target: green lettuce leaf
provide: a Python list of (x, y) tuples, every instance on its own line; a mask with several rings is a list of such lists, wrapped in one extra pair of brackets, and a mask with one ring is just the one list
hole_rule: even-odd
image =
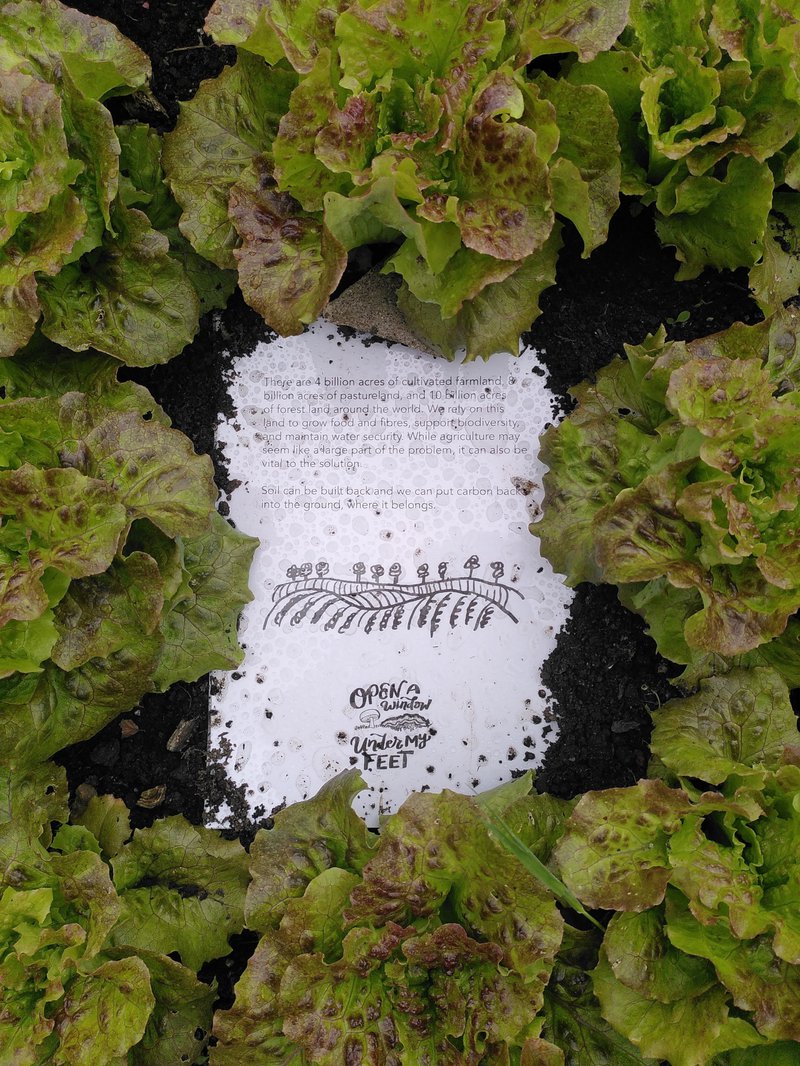
[(668, 840), (680, 827), (682, 817), (689, 809), (688, 797), (681, 790), (669, 789), (660, 780), (643, 780), (633, 787), (584, 793), (567, 823), (565, 834), (555, 849), (554, 860), (564, 882), (586, 906), (637, 912), (658, 905), (663, 899), (671, 874), (668, 856)]
[(653, 714), (654, 724), (651, 746), (652, 753), (679, 776), (694, 777), (716, 786), (735, 774), (745, 775), (752, 769), (777, 768), (785, 748), (798, 743), (797, 725), (786, 684), (776, 671), (765, 668), (744, 669), (737, 668), (722, 676), (701, 680), (699, 693), (687, 698), (670, 701)]
[(280, 923), (289, 900), (303, 894), (307, 885), (328, 868), (335, 867), (354, 873), (360, 872), (370, 855), (374, 843), (364, 824), (351, 808), (352, 800), (366, 785), (354, 770), (339, 775), (324, 785), (313, 799), (291, 805), (274, 816), (274, 829), (257, 833), (250, 850), (251, 883), (248, 888), (245, 911), (248, 928), (263, 931), (276, 928)]
[(39, 292), (44, 314), (43, 331), (51, 340), (79, 351), (92, 347), (110, 354), (133, 366), (145, 366), (168, 361), (183, 350), (197, 332), (200, 308), (197, 296), (180, 263), (169, 255), (169, 239), (152, 228), (146, 215), (136, 209), (117, 209), (112, 219), (118, 236), (105, 239), (103, 249), (64, 269), (53, 279), (40, 283)]
[(208, 960), (226, 955), (229, 951), (228, 938), (244, 926), (243, 904), (248, 880), (246, 854), (238, 842), (225, 840), (213, 831), (190, 825), (181, 815), (159, 820), (152, 828), (135, 831), (131, 842), (122, 846), (113, 859), (114, 882), (121, 901), (121, 915), (111, 934), (111, 943), (119, 947), (129, 947), (167, 954), (177, 951), (185, 965), (195, 970)]
[(248, 576), (257, 540), (235, 530), (219, 514), (213, 513), (210, 531), (199, 536), (182, 538), (181, 584), (165, 605), (161, 619), (162, 651), (154, 682), (161, 691), (178, 679), (190, 681), (212, 670), (231, 669), (239, 664), (243, 656), (237, 637), (237, 621), (243, 606), (252, 599), (248, 584)]
[(239, 271), (239, 283), (246, 300), (270, 323), (284, 335), (298, 334), (318, 317), (343, 274), (347, 261), (345, 250), (324, 223), (302, 213), (297, 203), (288, 194), (275, 192), (270, 180), (256, 163), (231, 190), (229, 213), (234, 227), (243, 244), (234, 252)]

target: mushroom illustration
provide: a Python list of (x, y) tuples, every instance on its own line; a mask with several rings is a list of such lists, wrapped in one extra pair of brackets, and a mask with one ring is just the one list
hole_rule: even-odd
[(356, 581), (360, 583), (363, 576), (366, 570), (366, 565), (360, 561), (353, 565), (352, 570), (356, 578)]
[(371, 567), (371, 572), (373, 579), (376, 583), (380, 583), (380, 580), (384, 573), (385, 572), (383, 566), (379, 564), (376, 564)]
[(367, 707), (362, 712), (360, 716), (360, 721), (368, 727), (372, 728), (377, 724), (379, 717), (378, 711), (372, 707)]
[(316, 569), (316, 573), (319, 578), (324, 578), (328, 574), (329, 570), (329, 566), (328, 561), (322, 560), (317, 563), (315, 569)]
[(389, 570), (389, 574), (393, 579), (394, 584), (398, 583), (400, 576), (402, 572), (402, 567), (397, 561), (391, 565)]
[(427, 564), (424, 563), (417, 567), (417, 574), (421, 583), (427, 580), (429, 572), (429, 568)]
[(306, 580), (311, 574), (313, 570), (313, 565), (309, 562), (305, 562), (300, 568), (300, 576)]
[(504, 565), (502, 561), (495, 561), (490, 563), (493, 578), (496, 583), (504, 576)]
[(448, 563), (443, 561), (438, 564), (438, 572), (440, 580), (444, 580), (447, 572), (448, 567)]
[(464, 569), (468, 571), (470, 578), (472, 577), (474, 571), (478, 569), (480, 565), (479, 559), (477, 555), (471, 555), (464, 564)]
[(286, 576), (291, 580), (293, 580), (300, 576), (300, 568), (292, 563), (286, 571)]

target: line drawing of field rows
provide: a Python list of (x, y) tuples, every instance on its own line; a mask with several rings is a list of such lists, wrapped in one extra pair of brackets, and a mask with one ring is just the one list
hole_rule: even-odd
[(424, 564), (417, 568), (417, 582), (400, 583), (402, 568), (395, 563), (388, 570), (389, 581), (381, 582), (385, 572), (381, 565), (371, 567), (371, 580), (362, 580), (366, 573), (366, 565), (357, 562), (352, 568), (356, 580), (328, 576), (328, 565), (325, 561), (289, 568), (286, 581), (276, 586), (272, 596), (272, 605), (263, 623), (264, 630), (271, 623), (277, 626), (287, 623), (292, 627), (306, 625), (340, 633), (359, 628), (366, 634), (404, 628), (426, 630), (432, 637), (441, 627), (467, 627), (477, 632), (483, 630), (494, 621), (504, 618), (517, 625), (519, 620), (511, 607), (515, 597), (525, 600), (519, 590), (501, 581), (505, 571), (503, 562), (491, 562), (492, 580), (473, 577), (480, 564), (476, 556), (471, 556), (465, 564), (466, 575), (449, 576), (444, 562), (438, 565), (438, 579), (429, 579), (429, 568)]

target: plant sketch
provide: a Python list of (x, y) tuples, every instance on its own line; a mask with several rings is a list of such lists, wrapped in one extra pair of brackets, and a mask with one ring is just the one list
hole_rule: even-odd
[(262, 625), (265, 630), (269, 624), (297, 626), (305, 624), (340, 633), (356, 628), (368, 633), (400, 629), (426, 629), (432, 637), (442, 627), (468, 627), (475, 631), (483, 630), (496, 619), (505, 617), (517, 625), (519, 619), (511, 608), (514, 596), (525, 599), (519, 590), (503, 582), (505, 567), (502, 561), (490, 562), (491, 580), (474, 577), (481, 564), (477, 555), (471, 555), (464, 564), (465, 575), (448, 575), (448, 563), (437, 564), (438, 579), (430, 579), (430, 567), (425, 562), (416, 569), (416, 581), (401, 584), (402, 566), (395, 561), (386, 572), (380, 563), (368, 568), (371, 579), (366, 579), (368, 567), (358, 560), (351, 569), (355, 580), (330, 577), (328, 563), (291, 565), (286, 572), (287, 580), (276, 586), (272, 598), (272, 605)]

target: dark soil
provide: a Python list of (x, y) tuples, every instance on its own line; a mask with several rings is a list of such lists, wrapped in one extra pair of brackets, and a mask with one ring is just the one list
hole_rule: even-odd
[[(582, 261), (577, 240), (570, 238), (558, 264), (558, 285), (543, 296), (543, 313), (525, 339), (543, 353), (551, 385), (566, 410), (569, 406), (568, 389), (609, 361), (625, 342), (637, 342), (664, 322), (674, 337), (689, 338), (722, 329), (737, 319), (752, 320), (759, 316), (748, 296), (745, 274), (708, 274), (690, 283), (674, 283), (675, 259), (658, 244), (650, 216), (625, 204), (614, 219), (608, 243)], [(550, 748), (537, 785), (568, 797), (587, 789), (630, 784), (646, 772), (650, 723), (648, 711), (672, 695), (667, 664), (659, 658), (639, 619), (619, 606), (613, 588), (584, 586), (578, 588), (571, 616), (544, 670), (544, 681), (552, 691), (561, 735)], [(140, 706), (94, 738), (61, 753), (73, 789), (82, 784), (122, 797), (132, 809), (134, 826), (147, 825), (156, 817), (181, 812), (194, 822), (202, 821), (204, 802), (223, 797), (243, 810), (241, 797), (206, 766), (208, 678), (145, 698)], [(203, 78), (214, 76), (232, 57), (232, 50), (215, 48), (201, 33), (208, 0), (72, 0), (80, 9), (112, 20), (152, 57), (157, 108), (141, 98), (128, 98), (117, 104), (117, 118), (136, 117), (168, 129), (174, 121), (178, 100), (190, 98)], [(135, 378), (148, 386), (179, 428), (191, 437), (198, 451), (213, 454), (217, 415), (227, 404), (222, 380), (228, 350), (249, 349), (270, 332), (237, 294), (224, 312), (206, 316), (194, 344), (167, 366), (134, 373)], [(214, 971), (225, 999), (254, 944), (246, 937), (237, 939), (236, 951)], [(179, 723), (192, 720), (195, 729), (180, 750), (170, 752), (166, 745)], [(157, 807), (140, 806), (144, 792), (164, 785), (163, 799)], [(214, 456), (222, 494), (230, 489), (227, 472)]]

